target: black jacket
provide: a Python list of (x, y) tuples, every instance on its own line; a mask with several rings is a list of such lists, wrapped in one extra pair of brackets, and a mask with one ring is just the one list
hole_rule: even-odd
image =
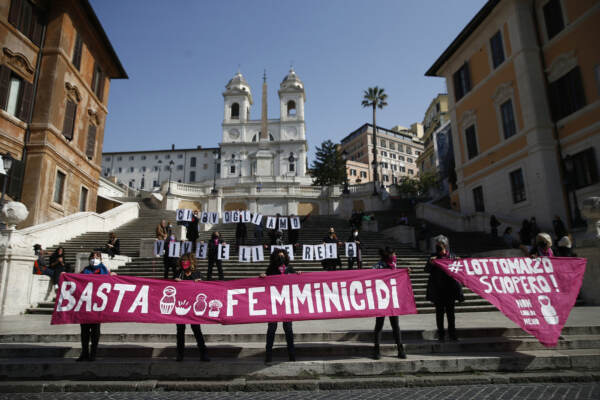
[[(276, 275), (281, 275), (281, 271), (279, 270), (279, 266), (271, 264), (270, 264), (267, 269), (265, 273), (267, 276)], [(284, 274), (293, 274), (297, 272), (289, 265), (287, 265), (285, 269)]]
[(199, 235), (198, 230), (199, 219), (195, 216), (193, 216), (191, 221), (189, 221), (186, 227), (186, 238), (190, 241), (194, 242), (198, 239)]
[(218, 245), (223, 243), (224, 242), (220, 239), (221, 238), (217, 239), (217, 243), (215, 243), (214, 239), (211, 238), (208, 243), (207, 256), (212, 259), (216, 259), (218, 254)]
[[(431, 259), (426, 263), (425, 272), (429, 272), (429, 276), (426, 294), (426, 299), (434, 304), (458, 301), (460, 302), (464, 301), (464, 297), (461, 285), (440, 268), (435, 265)], [(454, 259), (455, 257), (451, 252), (449, 258)], [(436, 254), (432, 254), (432, 257), (437, 256)]]

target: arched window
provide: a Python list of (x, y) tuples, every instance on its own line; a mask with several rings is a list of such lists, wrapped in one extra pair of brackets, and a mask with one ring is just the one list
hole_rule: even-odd
[(287, 102), (287, 115), (290, 116), (295, 116), (296, 114), (296, 103), (292, 100), (291, 100)]
[(238, 103), (233, 103), (231, 106), (231, 119), (239, 119), (239, 116), (240, 108)]
[(257, 140), (257, 135), (255, 134), (252, 139), (252, 142), (256, 142)]

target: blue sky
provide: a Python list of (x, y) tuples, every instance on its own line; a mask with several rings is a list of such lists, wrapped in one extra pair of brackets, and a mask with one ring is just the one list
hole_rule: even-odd
[(354, 0), (225, 0), (219, 1), (179, 0), (90, 0), (130, 78), (112, 81), (103, 151), (146, 150), (168, 148), (173, 144), (180, 148), (216, 146), (221, 138), (224, 86), (237, 71), (238, 65), (251, 86), (254, 99), (251, 118), (259, 120), (263, 69), (267, 70), (269, 89), (269, 118), (279, 118), (277, 90), (291, 63), (305, 85), (307, 100), (305, 107), (306, 130), (311, 162), (315, 146), (327, 139), (337, 141), (371, 119), (371, 111), (361, 107), (363, 89), (377, 85), (386, 89), (389, 106), (378, 112), (378, 125), (390, 128), (395, 125), (409, 126), (412, 122), (420, 122), (432, 98), (446, 90), (444, 79), (424, 77), (424, 73), (482, 6), (486, 0), (378, 0), (374, 1)]

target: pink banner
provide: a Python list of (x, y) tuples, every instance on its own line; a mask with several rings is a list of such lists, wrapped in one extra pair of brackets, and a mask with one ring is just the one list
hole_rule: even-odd
[(551, 347), (557, 344), (561, 331), (575, 302), (581, 286), (587, 259), (579, 258), (545, 258), (494, 258), (462, 259), (458, 260), (444, 259), (435, 260), (435, 263), (449, 275), (491, 303), (525, 331), (536, 337), (545, 346)]
[(61, 274), (60, 291), (52, 317), (52, 324), (120, 322), (198, 324), (237, 324), (266, 322), (388, 316), (417, 313), (411, 283), (406, 269), (385, 270), (358, 270), (280, 275), (229, 281), (213, 281), (207, 282), (177, 281), (120, 276), (73, 274)]

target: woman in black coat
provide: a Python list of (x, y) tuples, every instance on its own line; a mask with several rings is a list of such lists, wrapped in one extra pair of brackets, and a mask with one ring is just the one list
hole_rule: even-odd
[(429, 277), (427, 286), (426, 299), (434, 303), (436, 311), (436, 322), (439, 341), (445, 341), (444, 320), (444, 314), (446, 314), (448, 323), (448, 332), (451, 340), (457, 340), (454, 310), (456, 301), (463, 302), (464, 298), (460, 284), (440, 268), (433, 263), (433, 260), (445, 258), (454, 259), (454, 254), (450, 252), (448, 239), (444, 235), (440, 235), (435, 238), (436, 251), (430, 258), (425, 268), (425, 272), (429, 272)]
[[(291, 267), (288, 252), (284, 249), (276, 249), (271, 255), (269, 265), (265, 273), (261, 274), (260, 277), (264, 278), (267, 276), (300, 273), (296, 271)], [(282, 323), (286, 339), (289, 361), (296, 361), (292, 324), (292, 321)], [(272, 349), (274, 341), (274, 338), (277, 327), (277, 322), (269, 322), (268, 325), (266, 340), (266, 344), (265, 363), (270, 363), (272, 360)]]
[(192, 217), (192, 220), (187, 223), (186, 230), (186, 236), (187, 240), (192, 242), (195, 249), (195, 243), (199, 236), (198, 230), (199, 220), (198, 216), (198, 212), (199, 211), (195, 210)]
[(65, 260), (65, 254), (64, 249), (61, 245), (50, 255), (49, 260), (49, 268), (51, 271), (51, 278), (54, 289), (58, 289), (59, 278), (62, 273), (67, 271), (67, 266)]
[(208, 243), (208, 249), (207, 253), (208, 259), (207, 282), (212, 280), (212, 272), (215, 264), (217, 268), (218, 276), (219, 280), (224, 280), (224, 277), (222, 265), (222, 261), (218, 259), (218, 245), (226, 243), (220, 238), (220, 234), (217, 230), (211, 235), (211, 239)]

